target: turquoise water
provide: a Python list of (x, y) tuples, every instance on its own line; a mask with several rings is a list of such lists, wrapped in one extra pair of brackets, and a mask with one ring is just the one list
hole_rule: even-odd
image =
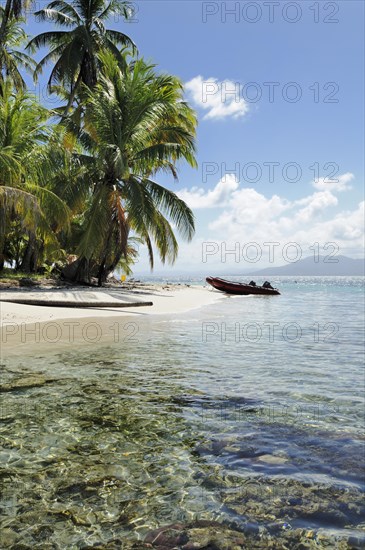
[(111, 548), (110, 541), (117, 539), (127, 545), (143, 539), (153, 529), (174, 523), (192, 524), (198, 520), (214, 521), (249, 534), (257, 548), (268, 548), (265, 536), (277, 541), (278, 548), (305, 540), (308, 548), (364, 548), (364, 354), (364, 278), (283, 278), (270, 280), (282, 290), (282, 296), (224, 297), (216, 304), (173, 318), (136, 316), (127, 331), (124, 320), (119, 335), (96, 343), (81, 341), (64, 347), (41, 344), (27, 348), (22, 355), (2, 359), (1, 464), (2, 495), (0, 501), (4, 548)]

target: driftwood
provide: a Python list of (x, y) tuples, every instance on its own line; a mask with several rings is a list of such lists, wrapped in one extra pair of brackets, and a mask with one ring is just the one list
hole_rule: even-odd
[(131, 307), (152, 306), (153, 302), (82, 302), (62, 300), (63, 301), (55, 300), (51, 301), (47, 300), (27, 298), (15, 298), (13, 299), (0, 299), (1, 302), (17, 303), (17, 304), (41, 306), (56, 307), (79, 308), (122, 308)]

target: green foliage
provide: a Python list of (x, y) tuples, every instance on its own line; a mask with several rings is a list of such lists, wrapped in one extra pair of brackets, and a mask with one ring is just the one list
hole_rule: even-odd
[(4, 81), (10, 79), (15, 89), (19, 91), (25, 90), (26, 85), (22, 75), (20, 69), (24, 69), (29, 72), (33, 72), (36, 65), (35, 61), (28, 55), (21, 51), (21, 47), (27, 43), (29, 37), (21, 26), (26, 20), (12, 18), (8, 19), (6, 25), (4, 18), (4, 8), (0, 7), (0, 28), (3, 27), (2, 38), (0, 41), (0, 90), (4, 85)]
[(69, 93), (66, 111), (67, 113), (80, 89), (81, 83), (91, 88), (97, 83), (100, 66), (98, 54), (104, 50), (110, 51), (120, 63), (124, 63), (124, 59), (117, 46), (128, 46), (135, 47), (131, 39), (123, 33), (115, 30), (109, 30), (105, 28), (105, 22), (111, 16), (119, 15), (127, 20), (131, 12), (131, 2), (114, 0), (108, 3), (103, 0), (74, 0), (70, 2), (63, 0), (53, 0), (47, 7), (35, 13), (40, 21), (51, 22), (63, 30), (48, 31), (40, 34), (30, 41), (27, 48), (33, 52), (41, 48), (49, 47), (50, 51), (36, 66), (34, 75), (36, 79), (50, 61), (54, 63), (48, 82), (49, 91), (53, 91), (55, 86), (62, 85)]
[[(65, 264), (70, 254), (78, 256), (77, 269), (82, 269), (82, 277), (98, 276), (100, 284), (118, 265), (127, 275), (138, 258), (138, 244), (147, 246), (152, 269), (156, 250), (162, 262), (174, 263), (179, 252), (175, 231), (188, 242), (194, 235), (194, 217), (192, 212), (176, 194), (157, 183), (156, 179), (161, 171), (170, 174), (173, 180), (177, 179), (178, 164), (182, 161), (196, 167), (195, 150), (196, 115), (183, 98), (183, 85), (177, 77), (157, 72), (156, 67), (135, 56), (136, 49), (131, 39), (121, 32), (104, 28), (108, 17), (116, 13), (128, 20), (132, 4), (121, 0), (54, 0), (36, 14), (39, 20), (53, 23), (58, 29), (42, 33), (29, 41), (28, 50), (33, 51), (46, 46), (50, 50), (38, 64), (19, 50), (26, 38), (18, 11), (16, 19), (11, 0), (7, 1), (0, 29), (0, 272), (4, 261), (12, 262), (20, 270), (52, 272)], [(33, 69), (35, 79), (51, 61), (53, 65), (48, 82), (49, 89), (63, 99), (66, 106), (49, 111), (28, 94), (19, 68)], [(55, 115), (62, 118), (60, 123), (54, 124)]]
[(3, 256), (11, 230), (11, 225), (14, 221), (21, 224), (24, 236), (29, 231), (39, 236), (47, 244), (56, 241), (55, 231), (62, 227), (67, 228), (69, 221), (70, 210), (65, 203), (47, 184), (48, 175), (51, 171), (46, 152), (51, 131), (47, 123), (48, 111), (44, 108), (29, 94), (23, 91), (16, 93), (12, 90), (11, 81), (5, 81), (0, 98), (0, 209), (2, 216), (0, 227), (0, 255)]
[(190, 240), (194, 232), (194, 219), (191, 210), (172, 192), (153, 181), (150, 176), (161, 170), (167, 170), (176, 178), (176, 162), (182, 159), (195, 166), (194, 143), (196, 121), (194, 113), (182, 99), (182, 85), (177, 78), (166, 75), (157, 75), (153, 67), (138, 59), (130, 64), (127, 71), (123, 71), (115, 58), (107, 51), (100, 58), (103, 65), (99, 83), (91, 90), (84, 88), (85, 100), (84, 128), (79, 136), (88, 154), (94, 161), (94, 193), (88, 209), (85, 214), (85, 226), (78, 250), (79, 254), (87, 259), (105, 257), (105, 262), (114, 265), (113, 253), (108, 250), (109, 245), (121, 255), (125, 256), (129, 233), (132, 232), (141, 237), (148, 246), (151, 268), (154, 262), (153, 245), (157, 248), (161, 261), (173, 263), (177, 257), (178, 245), (171, 226), (171, 221), (183, 237)]

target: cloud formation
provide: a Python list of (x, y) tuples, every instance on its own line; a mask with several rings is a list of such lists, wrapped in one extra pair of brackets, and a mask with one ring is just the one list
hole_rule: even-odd
[(190, 190), (185, 188), (177, 192), (178, 196), (183, 200), (193, 209), (221, 207), (228, 206), (232, 196), (232, 192), (238, 189), (239, 185), (235, 176), (231, 174), (227, 174), (224, 178), (222, 178), (212, 190), (205, 191), (203, 188), (193, 187)]
[(337, 178), (333, 180), (329, 178), (320, 178), (313, 182), (313, 187), (319, 190), (342, 191), (350, 190), (351, 188), (349, 182), (353, 180), (354, 176), (353, 174), (348, 172), (341, 175)]
[(244, 99), (242, 95), (242, 87), (239, 83), (228, 80), (220, 81), (215, 78), (211, 78), (205, 79), (200, 75), (185, 83), (185, 89), (193, 104), (197, 107), (207, 111), (203, 117), (206, 120), (239, 119), (246, 115), (249, 109), (249, 105)]
[(338, 182), (325, 184), (324, 178), (312, 184), (315, 191), (302, 198), (295, 200), (289, 200), (276, 194), (268, 197), (254, 189), (240, 187), (233, 174), (227, 175), (218, 182), (214, 188), (205, 191), (201, 189), (181, 190), (178, 194), (192, 209), (219, 209), (216, 218), (208, 224), (207, 241), (234, 243), (256, 242), (261, 245), (266, 241), (282, 243), (295, 242), (310, 254), (309, 247), (317, 242), (322, 243), (335, 242), (342, 254), (352, 255), (363, 248), (364, 202), (360, 203), (354, 210), (338, 212), (339, 201), (335, 193), (349, 189), (348, 183), (354, 178), (353, 174), (347, 173), (338, 177)]

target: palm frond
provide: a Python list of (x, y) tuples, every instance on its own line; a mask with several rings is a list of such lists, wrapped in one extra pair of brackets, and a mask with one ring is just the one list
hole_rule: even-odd
[(195, 231), (195, 223), (194, 214), (184, 201), (171, 191), (149, 179), (143, 181), (156, 207), (169, 217), (176, 226), (180, 234), (189, 241), (192, 239)]
[(65, 39), (69, 38), (69, 33), (66, 31), (48, 31), (39, 34), (31, 39), (25, 48), (34, 51), (37, 49), (45, 47), (49, 45), (52, 47), (58, 46), (63, 43)]
[(49, 21), (55, 23), (56, 25), (60, 25), (66, 27), (71, 27), (75, 26), (78, 22), (78, 20), (62, 12), (48, 7), (38, 11), (34, 14), (38, 19), (39, 21), (44, 22)]
[(63, 0), (56, 0), (52, 1), (48, 4), (47, 9), (56, 10), (68, 16), (73, 19), (78, 23), (76, 24), (80, 24), (82, 20), (79, 14), (72, 4)]

